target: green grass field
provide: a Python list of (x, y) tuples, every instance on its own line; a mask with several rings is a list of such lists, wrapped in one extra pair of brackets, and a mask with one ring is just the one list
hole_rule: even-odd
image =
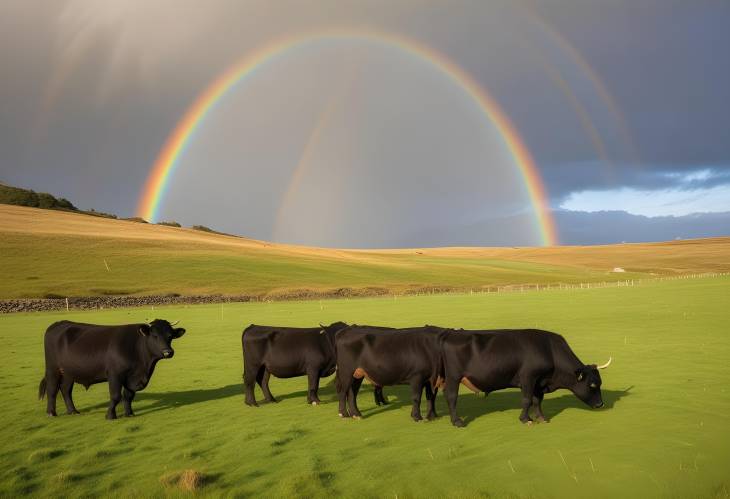
[[(238, 304), (85, 312), (0, 315), (1, 458), (0, 495), (10, 497), (26, 494), (46, 496), (153, 496), (188, 495), (174, 481), (178, 473), (192, 468), (206, 477), (195, 494), (212, 496), (357, 497), (727, 497), (730, 492), (730, 353), (729, 330), (730, 277), (653, 282), (636, 287), (478, 295)], [(242, 403), (240, 332), (249, 323), (307, 325), (337, 320), (397, 326), (432, 324), (465, 327), (538, 327), (563, 333), (583, 362), (603, 362), (612, 354), (614, 363), (603, 375), (605, 410), (590, 410), (565, 390), (548, 396), (543, 406), (551, 423), (525, 427), (518, 422), (519, 394), (512, 390), (481, 396), (463, 392), (458, 408), (469, 424), (463, 430), (451, 427), (441, 393), (438, 400), (439, 420), (414, 424), (409, 417), (408, 387), (386, 387), (390, 406), (375, 407), (370, 389), (364, 388), (360, 399), (363, 421), (338, 419), (332, 379), (325, 380), (321, 407), (305, 405), (306, 379), (272, 380), (272, 390), (281, 402), (250, 409)], [(139, 321), (152, 316), (181, 320), (188, 333), (175, 344), (176, 358), (161, 362), (148, 388), (135, 401), (136, 418), (105, 421), (106, 385), (75, 389), (76, 404), (83, 414), (48, 419), (35, 394), (43, 372), (42, 334), (49, 323), (63, 318), (111, 324)]]

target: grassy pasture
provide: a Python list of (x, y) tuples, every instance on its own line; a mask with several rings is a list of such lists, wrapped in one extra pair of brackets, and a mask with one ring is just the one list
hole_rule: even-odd
[[(49, 295), (72, 296), (182, 294), (274, 294), (300, 290), (327, 291), (343, 287), (356, 288), (377, 287), (398, 293), (410, 288), (450, 287), (463, 288), (517, 284), (547, 284), (609, 281), (679, 274), (730, 271), (730, 238), (589, 247), (521, 248), (456, 248), (377, 250), (341, 250), (283, 245), (174, 227), (160, 226), (86, 216), (81, 214), (4, 205), (0, 205), (0, 298), (41, 297)], [(610, 273), (615, 266), (624, 268), (626, 273)]]
[[(87, 312), (0, 315), (0, 426), (2, 430), (0, 496), (187, 496), (180, 484), (196, 482), (184, 470), (196, 470), (197, 495), (236, 497), (262, 496), (314, 497), (728, 497), (730, 453), (730, 342), (728, 336), (730, 277), (648, 283), (635, 287), (462, 296), (455, 295), (306, 302), (257, 303)], [(439, 420), (414, 424), (409, 418), (408, 387), (388, 387), (389, 407), (375, 407), (369, 387), (361, 390), (360, 407), (365, 417), (360, 421), (338, 419), (332, 379), (324, 381), (323, 405), (314, 408), (305, 404), (306, 379), (272, 380), (272, 390), (281, 402), (254, 408), (244, 407), (241, 380), (240, 330), (249, 323), (304, 325), (337, 320), (401, 326), (429, 323), (465, 327), (539, 327), (563, 333), (583, 362), (603, 362), (611, 354), (615, 362), (604, 374), (605, 410), (591, 411), (566, 391), (547, 396), (543, 407), (551, 423), (527, 427), (519, 424), (519, 392), (508, 390), (485, 397), (463, 392), (458, 405), (468, 427), (452, 428), (441, 393), (438, 400)], [(175, 343), (176, 358), (161, 362), (148, 388), (135, 401), (136, 418), (105, 421), (106, 385), (75, 389), (76, 405), (83, 414), (49, 419), (35, 394), (43, 371), (42, 334), (48, 324), (62, 318), (103, 323), (123, 323), (141, 320), (151, 315), (180, 320), (189, 333)]]

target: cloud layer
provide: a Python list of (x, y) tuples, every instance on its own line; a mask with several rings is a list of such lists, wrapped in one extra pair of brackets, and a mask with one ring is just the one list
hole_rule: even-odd
[[(730, 204), (725, 198), (730, 182), (730, 61), (717, 48), (730, 45), (730, 4), (711, 1), (650, 0), (642, 3), (572, 0), (471, 3), (447, 8), (442, 2), (376, 2), (160, 1), (156, 2), (75, 0), (47, 3), (12, 1), (0, 3), (0, 64), (4, 71), (0, 94), (0, 180), (66, 196), (79, 205), (131, 216), (149, 169), (169, 133), (195, 96), (223, 70), (250, 52), (285, 35), (350, 26), (399, 34), (435, 48), (472, 75), (499, 103), (520, 132), (539, 165), (553, 206), (583, 211), (619, 210), (654, 215), (728, 211)], [(479, 240), (510, 244), (537, 244), (529, 200), (497, 131), (459, 92), (432, 69), (386, 49), (345, 42), (307, 48), (288, 55), (239, 87), (216, 108), (183, 157), (162, 210), (165, 217), (188, 223), (202, 223), (259, 238), (333, 246), (421, 245), (444, 238), (427, 234), (498, 219), (512, 219), (512, 225), (481, 227), (490, 236)], [(558, 216), (561, 233), (569, 234), (580, 220)], [(617, 231), (625, 221), (615, 218)], [(305, 171), (293, 182), (295, 170)]]

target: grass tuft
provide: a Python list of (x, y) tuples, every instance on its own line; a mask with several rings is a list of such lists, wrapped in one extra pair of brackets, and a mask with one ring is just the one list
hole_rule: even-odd
[(203, 473), (193, 469), (185, 469), (185, 470), (168, 473), (160, 477), (160, 481), (166, 488), (176, 487), (183, 491), (192, 492), (198, 490), (204, 486), (206, 482), (206, 475)]

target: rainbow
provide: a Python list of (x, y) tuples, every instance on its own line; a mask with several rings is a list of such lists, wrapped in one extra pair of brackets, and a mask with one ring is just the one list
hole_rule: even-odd
[(519, 2), (515, 4), (520, 7), (530, 20), (552, 39), (555, 43), (573, 62), (590, 81), (599, 98), (604, 104), (616, 122), (618, 131), (633, 160), (638, 164), (640, 163), (638, 150), (630, 132), (624, 116), (614, 98), (596, 71), (573, 44), (542, 16), (536, 8), (527, 3)]
[(545, 188), (533, 158), (514, 126), (493, 98), (467, 73), (457, 65), (438, 52), (413, 40), (397, 35), (379, 32), (356, 30), (342, 30), (313, 33), (284, 38), (256, 50), (225, 71), (198, 96), (172, 131), (160, 152), (145, 183), (138, 203), (137, 214), (150, 221), (157, 221), (159, 209), (178, 161), (192, 137), (210, 111), (231, 88), (254, 73), (266, 63), (294, 48), (313, 41), (330, 40), (361, 40), (384, 44), (429, 63), (447, 76), (470, 96), (484, 114), (498, 129), (504, 142), (520, 171), (536, 217), (536, 228), (539, 232), (541, 243), (546, 246), (557, 244), (556, 228), (550, 210)]

